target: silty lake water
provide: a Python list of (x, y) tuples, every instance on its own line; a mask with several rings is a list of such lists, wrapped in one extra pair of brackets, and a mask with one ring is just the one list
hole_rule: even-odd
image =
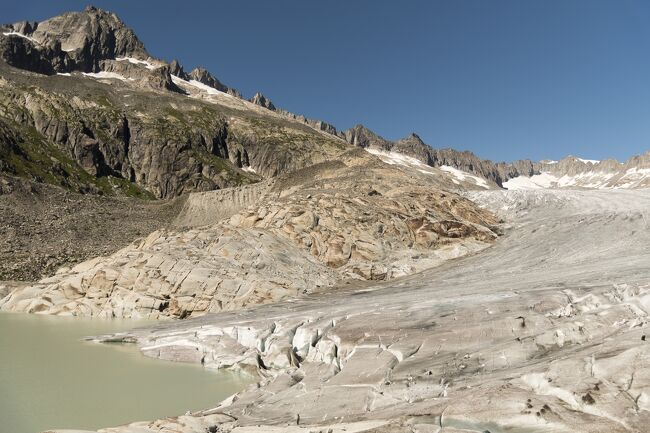
[(48, 429), (96, 429), (137, 421), (150, 420), (216, 406), (220, 401), (251, 383), (251, 378), (233, 373), (207, 370), (198, 365), (168, 362), (143, 357), (134, 345), (100, 344), (83, 341), (83, 337), (119, 331), (145, 325), (149, 322), (96, 320), (0, 313), (0, 431), (15, 433), (35, 433)]

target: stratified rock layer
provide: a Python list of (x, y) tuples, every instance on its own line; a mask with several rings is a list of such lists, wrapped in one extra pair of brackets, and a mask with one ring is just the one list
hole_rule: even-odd
[[(312, 293), (348, 279), (386, 280), (438, 265), (444, 261), (484, 248), (494, 239), (495, 218), (458, 195), (438, 190), (430, 173), (406, 176), (402, 170), (385, 165), (364, 151), (353, 151), (338, 162), (326, 163), (296, 172), (263, 186), (204, 193), (189, 198), (177, 221), (178, 226), (196, 228), (174, 231), (160, 230), (109, 257), (99, 258), (62, 270), (32, 286), (14, 291), (0, 303), (0, 309), (38, 313), (123, 317), (182, 318), (276, 301), (286, 297)], [(196, 227), (204, 222), (212, 225)]]

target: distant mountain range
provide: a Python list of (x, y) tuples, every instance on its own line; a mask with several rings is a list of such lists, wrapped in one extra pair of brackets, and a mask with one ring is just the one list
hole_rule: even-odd
[(405, 155), (431, 167), (448, 167), (482, 178), (492, 187), (521, 188), (575, 187), (590, 188), (633, 188), (649, 186), (650, 154), (635, 157), (624, 163), (613, 161), (591, 162), (570, 156), (558, 162), (524, 160), (507, 163), (484, 160), (470, 152), (435, 148), (425, 144), (415, 133), (396, 141), (386, 140), (360, 124), (342, 132), (327, 122), (307, 118), (276, 107), (270, 99), (259, 92), (247, 101), (239, 91), (224, 84), (207, 69), (199, 67), (187, 72), (177, 60), (167, 62), (152, 56), (135, 34), (116, 15), (94, 7), (88, 7), (84, 11), (67, 13), (41, 22), (20, 22), (0, 27), (0, 83), (0, 171), (81, 191), (169, 198), (189, 191), (202, 191), (249, 183), (331, 159), (349, 146), (361, 147), (380, 156), (391, 153)]

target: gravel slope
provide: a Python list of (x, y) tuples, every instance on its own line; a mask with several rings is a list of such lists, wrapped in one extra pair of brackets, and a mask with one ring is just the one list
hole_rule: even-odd
[(97, 256), (110, 254), (127, 245), (137, 238), (170, 224), (179, 211), (185, 199), (181, 198), (171, 201), (157, 201), (99, 196), (92, 194), (79, 194), (51, 185), (35, 183), (14, 177), (0, 176), (0, 280), (33, 281), (52, 274), (61, 266), (69, 266)]

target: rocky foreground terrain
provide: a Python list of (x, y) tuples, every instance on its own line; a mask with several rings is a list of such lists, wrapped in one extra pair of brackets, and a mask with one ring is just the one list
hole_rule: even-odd
[(197, 431), (250, 432), (275, 431), (320, 432), (645, 432), (650, 424), (650, 342), (646, 341), (650, 296), (647, 262), (650, 233), (646, 215), (650, 202), (648, 191), (491, 191), (472, 193), (472, 197), (508, 219), (507, 234), (492, 247), (474, 255), (449, 262), (437, 268), (391, 282), (351, 287), (233, 313), (223, 313), (97, 339), (101, 341), (135, 341), (145, 355), (170, 360), (201, 363), (210, 368), (239, 368), (260, 376), (260, 382), (214, 408), (196, 414), (103, 430), (107, 432), (193, 432)]
[(73, 265), (97, 256), (110, 254), (130, 244), (134, 239), (144, 236), (157, 229), (170, 226), (183, 205), (184, 197), (168, 201), (156, 201), (118, 197), (104, 197), (91, 194), (76, 194), (68, 190), (41, 183), (32, 182), (19, 178), (0, 175), (0, 280), (33, 281), (52, 274), (59, 268)]

